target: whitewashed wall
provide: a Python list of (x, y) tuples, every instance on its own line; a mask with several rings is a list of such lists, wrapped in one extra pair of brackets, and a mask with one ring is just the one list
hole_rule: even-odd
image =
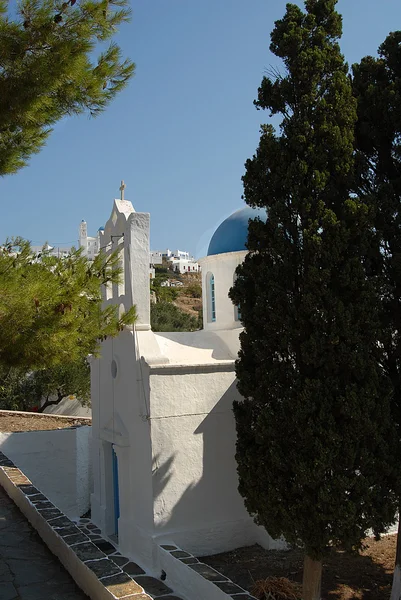
[(259, 539), (257, 529), (244, 507), (243, 500), (237, 491), (238, 483), (235, 458), (235, 425), (232, 410), (233, 400), (239, 398), (235, 382), (234, 365), (217, 364), (213, 365), (176, 366), (152, 367), (150, 374), (150, 387), (152, 391), (151, 413), (150, 417), (153, 461), (153, 498), (155, 535), (170, 539), (183, 548), (198, 555), (219, 552), (254, 543)]
[[(243, 262), (246, 255), (246, 251), (232, 252), (208, 256), (199, 260), (202, 270), (202, 290), (203, 312), (203, 325), (205, 330), (213, 331), (222, 330), (229, 330), (242, 327), (241, 323), (236, 318), (237, 312), (236, 308), (228, 296), (229, 290), (233, 286), (236, 267)], [(216, 321), (212, 322), (210, 318), (210, 298), (208, 280), (212, 272), (214, 276), (215, 290)]]
[(135, 212), (130, 202), (116, 200), (114, 204), (111, 219), (106, 223), (103, 244), (112, 243), (114, 250), (118, 246), (124, 267), (124, 284), (104, 291), (105, 304), (136, 305), (139, 320), (133, 328), (126, 328), (118, 337), (102, 342), (100, 359), (91, 358), (91, 386), (93, 442), (94, 488), (91, 500), (92, 518), (107, 536), (116, 534), (114, 504), (117, 488), (113, 472), (112, 447), (118, 459), (118, 486), (119, 498), (118, 541), (120, 551), (154, 573), (160, 574), (157, 544), (170, 541), (198, 555), (219, 552), (258, 542), (267, 547), (275, 547), (274, 543), (264, 530), (255, 526), (246, 511), (238, 491), (235, 457), (235, 427), (231, 404), (239, 396), (235, 384), (234, 362), (238, 351), (241, 323), (235, 319), (235, 309), (227, 295), (233, 281), (235, 268), (244, 259), (245, 251), (208, 257), (202, 261), (203, 279), (210, 270), (215, 275), (217, 319), (215, 323), (204, 322), (206, 331), (156, 334), (150, 330), (149, 259), (149, 215)]
[(92, 471), (90, 447), (91, 429), (90, 425), (80, 427), (56, 430), (34, 431), (15, 433), (0, 433), (0, 450), (14, 462), (44, 495), (69, 517), (79, 517), (89, 509)]
[(66, 416), (85, 417), (91, 418), (92, 412), (90, 406), (83, 406), (79, 400), (75, 398), (71, 401), (68, 397), (64, 397), (59, 404), (49, 406), (44, 410), (44, 414), (49, 414)]

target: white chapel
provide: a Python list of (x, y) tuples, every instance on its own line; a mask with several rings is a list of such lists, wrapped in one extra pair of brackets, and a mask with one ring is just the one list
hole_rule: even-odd
[(129, 201), (115, 199), (111, 216), (100, 233), (102, 246), (109, 251), (119, 250), (124, 282), (104, 290), (104, 305), (112, 303), (127, 309), (135, 303), (139, 317), (134, 327), (125, 329), (118, 337), (102, 342), (100, 358), (91, 360), (94, 489), (91, 499), (92, 519), (105, 534), (118, 541), (120, 551), (136, 560), (147, 569), (157, 572), (159, 544), (173, 543), (197, 556), (220, 552), (255, 543), (271, 548), (279, 545), (249, 517), (239, 494), (235, 458), (235, 426), (231, 403), (239, 397), (236, 387), (234, 363), (239, 349), (240, 315), (227, 296), (233, 283), (236, 267), (245, 258), (248, 221), (250, 217), (266, 218), (266, 212), (245, 207), (234, 213), (219, 226), (211, 239), (207, 256), (200, 260), (202, 275), (204, 330), (192, 332), (154, 333), (150, 326), (149, 255), (150, 214), (136, 212)]

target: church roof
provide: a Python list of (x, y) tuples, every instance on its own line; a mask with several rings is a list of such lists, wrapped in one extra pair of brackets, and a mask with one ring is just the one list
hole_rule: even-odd
[(249, 220), (258, 217), (265, 222), (267, 218), (267, 214), (265, 209), (257, 208), (252, 208), (247, 206), (238, 210), (224, 220), (216, 230), (211, 239), (208, 250), (208, 256), (230, 252), (246, 250), (246, 244), (248, 233), (248, 224)]

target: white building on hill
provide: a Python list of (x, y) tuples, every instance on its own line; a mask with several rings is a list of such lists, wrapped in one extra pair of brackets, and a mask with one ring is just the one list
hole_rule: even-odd
[(49, 256), (61, 257), (65, 257), (69, 255), (73, 247), (60, 247), (52, 246), (48, 244), (41, 245), (43, 246), (37, 245), (32, 245), (31, 250), (36, 254), (40, 254), (44, 249)]
[(163, 250), (151, 251), (150, 255), (151, 257), (150, 264), (157, 265), (161, 265), (164, 257), (168, 262), (172, 263), (173, 269), (177, 272), (182, 274), (190, 272), (200, 272), (200, 264), (191, 256), (189, 252), (178, 250), (171, 251), (170, 249)]
[(88, 236), (87, 229), (87, 224), (85, 220), (82, 220), (79, 229), (79, 248), (82, 248), (83, 255), (92, 260), (99, 254), (100, 248), (100, 238), (103, 228), (99, 228), (96, 236), (94, 237)]

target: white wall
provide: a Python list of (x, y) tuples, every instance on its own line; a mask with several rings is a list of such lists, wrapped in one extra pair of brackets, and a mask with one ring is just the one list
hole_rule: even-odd
[(92, 413), (90, 406), (83, 406), (79, 400), (75, 398), (71, 400), (67, 397), (63, 398), (59, 404), (49, 406), (44, 410), (44, 414), (50, 414), (66, 416), (85, 417), (90, 418)]
[[(229, 290), (233, 286), (236, 267), (242, 263), (248, 251), (239, 251), (208, 256), (199, 260), (202, 270), (202, 289), (203, 311), (203, 319), (204, 329), (212, 331), (219, 330), (226, 330), (242, 327), (240, 321), (236, 320), (237, 310), (228, 296)], [(215, 290), (216, 319), (213, 323), (210, 318), (210, 298), (207, 281), (212, 272), (214, 276)]]
[(152, 391), (150, 410), (153, 464), (153, 492), (155, 535), (168, 537), (189, 551), (199, 555), (220, 552), (256, 542), (258, 537), (257, 529), (244, 507), (243, 500), (238, 492), (238, 481), (235, 458), (235, 424), (232, 409), (232, 402), (239, 397), (235, 381), (234, 365), (217, 365), (181, 367), (176, 366), (152, 367), (150, 374), (150, 387)]
[(136, 304), (139, 319), (132, 329), (126, 328), (118, 337), (102, 342), (100, 359), (91, 359), (91, 382), (94, 482), (92, 498), (92, 518), (107, 536), (115, 533), (112, 446), (117, 454), (120, 510), (118, 537), (120, 551), (151, 571), (159, 568), (156, 548), (159, 542), (171, 540), (197, 555), (223, 551), (258, 542), (268, 547), (272, 541), (263, 530), (255, 526), (244, 508), (243, 500), (239, 494), (235, 458), (235, 426), (232, 410), (233, 400), (239, 398), (236, 387), (234, 365), (238, 349), (238, 335), (242, 324), (235, 320), (235, 309), (227, 295), (233, 281), (235, 268), (244, 258), (246, 251), (203, 258), (203, 279), (209, 270), (215, 275), (217, 323), (204, 323), (209, 331), (155, 335), (149, 328), (149, 215), (135, 212), (128, 201), (115, 201), (111, 217), (105, 227), (104, 242), (117, 237), (125, 268), (124, 285), (105, 294), (105, 303), (123, 304), (127, 309)]
[(90, 448), (91, 427), (86, 425), (81, 427), (55, 430), (20, 432), (22, 433), (0, 433), (0, 450), (15, 463), (44, 495), (69, 517), (78, 517), (85, 513), (90, 507), (91, 470)]

